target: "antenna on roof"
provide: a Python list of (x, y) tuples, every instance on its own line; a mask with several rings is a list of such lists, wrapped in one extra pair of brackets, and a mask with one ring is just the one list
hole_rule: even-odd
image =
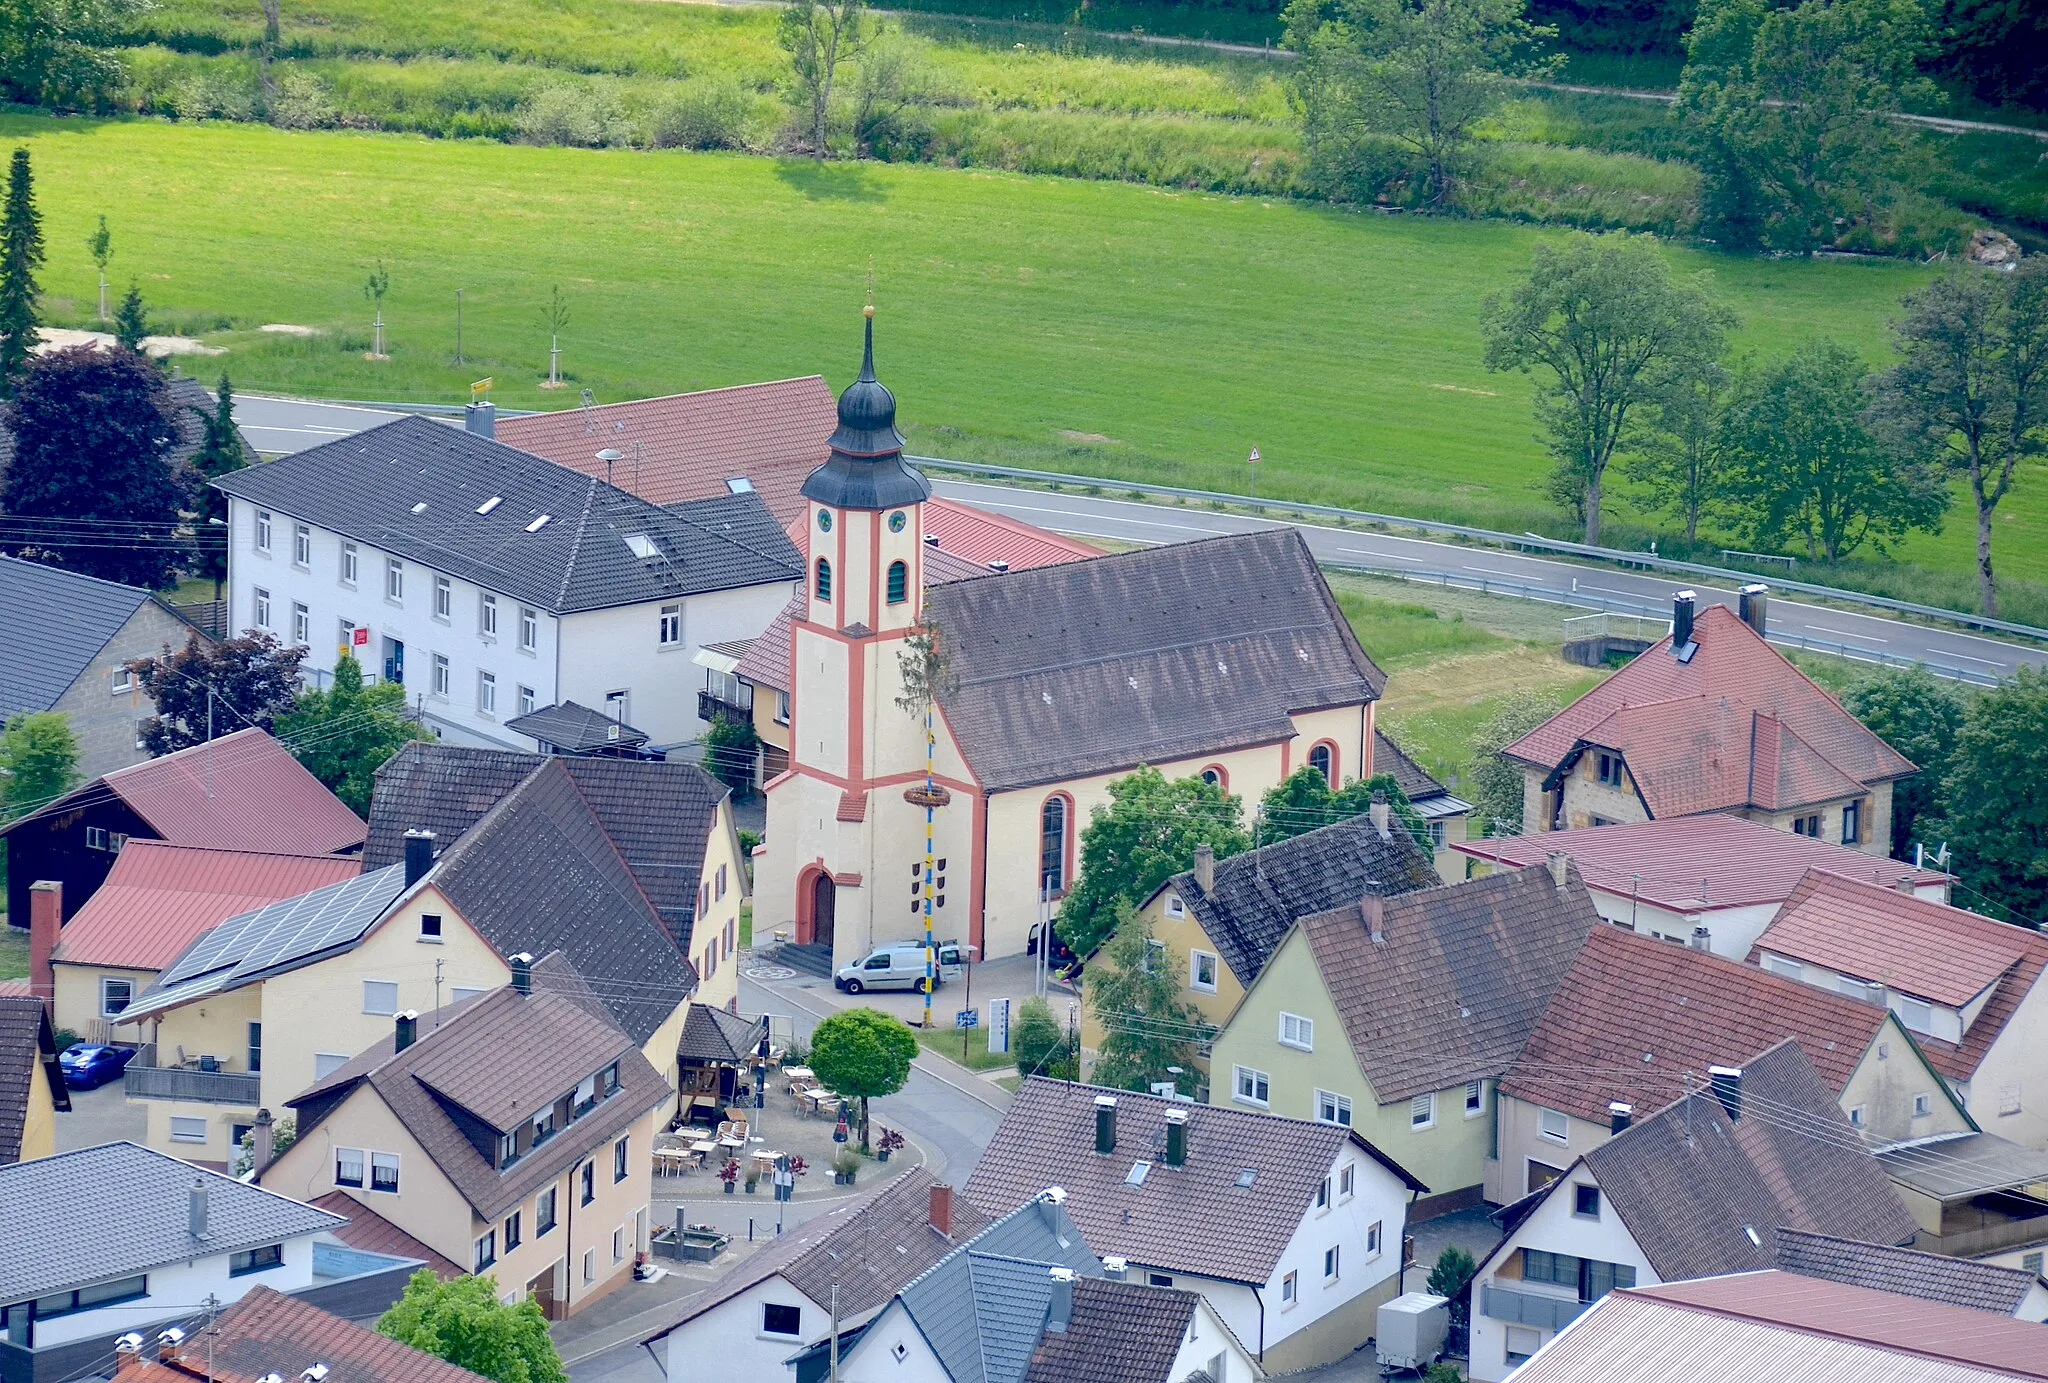
[(594, 412), (596, 406), (593, 391), (589, 388), (584, 388), (581, 392), (581, 409), (584, 419), (584, 432), (586, 436), (595, 435), (598, 427)]

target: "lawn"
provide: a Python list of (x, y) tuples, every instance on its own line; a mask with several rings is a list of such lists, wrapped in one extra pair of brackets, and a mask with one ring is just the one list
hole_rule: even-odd
[(26, 977), (29, 973), (30, 953), (27, 932), (4, 924), (4, 913), (0, 913), (0, 981)]
[[(983, 1026), (967, 1030), (964, 1057), (962, 1035), (960, 1031), (947, 1026), (930, 1029), (913, 1029), (921, 1046), (932, 1052), (976, 1071), (1016, 1068), (1014, 1054), (989, 1054), (987, 1031)], [(944, 1020), (945, 1014), (935, 1014), (935, 1020)]]

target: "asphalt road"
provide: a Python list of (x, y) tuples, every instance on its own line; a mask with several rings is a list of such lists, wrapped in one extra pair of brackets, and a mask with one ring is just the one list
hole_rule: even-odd
[[(1396, 572), (1410, 579), (1443, 581), (1582, 608), (1605, 603), (1617, 611), (1669, 617), (1671, 595), (1688, 584), (1676, 576), (1588, 565), (1500, 550), (1226, 513), (1205, 508), (939, 479), (934, 484), (939, 493), (1071, 535), (1138, 544), (1157, 544), (1280, 526), (1298, 527), (1322, 562)], [(1981, 683), (2003, 679), (2024, 663), (2048, 668), (2048, 652), (1966, 632), (1772, 597), (1769, 619), (1772, 642), (1879, 662), (1921, 663), (1944, 675)], [(295, 451), (338, 439), (403, 415), (372, 408), (245, 395), (237, 399), (237, 419), (253, 445), (266, 453)], [(1704, 604), (1735, 605), (1736, 589), (1692, 581)]]

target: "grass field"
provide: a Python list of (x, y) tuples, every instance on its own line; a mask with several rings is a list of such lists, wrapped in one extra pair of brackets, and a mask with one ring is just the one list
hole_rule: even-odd
[(27, 932), (10, 927), (0, 926), (0, 980), (18, 979), (28, 976), (30, 955)]

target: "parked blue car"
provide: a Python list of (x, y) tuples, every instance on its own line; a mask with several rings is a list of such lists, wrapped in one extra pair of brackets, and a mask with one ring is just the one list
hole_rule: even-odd
[(67, 1088), (74, 1091), (88, 1091), (119, 1079), (124, 1069), (136, 1056), (136, 1049), (83, 1043), (73, 1045), (60, 1055), (60, 1064)]

